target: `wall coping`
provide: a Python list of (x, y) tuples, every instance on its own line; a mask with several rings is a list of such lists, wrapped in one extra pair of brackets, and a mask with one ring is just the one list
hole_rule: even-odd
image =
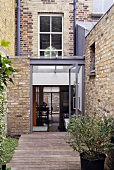
[(9, 59), (30, 59), (30, 56), (9, 56)]

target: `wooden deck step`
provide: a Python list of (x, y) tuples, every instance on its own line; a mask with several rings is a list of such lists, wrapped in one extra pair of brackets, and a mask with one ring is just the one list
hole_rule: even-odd
[(18, 146), (16, 149), (12, 159), (11, 162), (7, 164), (7, 167), (11, 167), (11, 170), (80, 170), (80, 163), (79, 154), (72, 149), (66, 142), (65, 138), (66, 134), (66, 132), (34, 132), (36, 133), (25, 135), (23, 135), (20, 137)]

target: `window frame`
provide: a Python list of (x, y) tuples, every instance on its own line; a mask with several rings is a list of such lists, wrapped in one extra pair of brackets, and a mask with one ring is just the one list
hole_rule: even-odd
[[(61, 45), (62, 43), (62, 48), (61, 49), (53, 50), (58, 52), (60, 52), (58, 51), (62, 52), (62, 55), (60, 56), (63, 56), (63, 15), (61, 14), (56, 14), (48, 13), (50, 14), (45, 13), (42, 13), (38, 14), (38, 55), (39, 57), (43, 57), (46, 58), (45, 54), (44, 56), (40, 56), (40, 52), (43, 51), (47, 50), (45, 49), (40, 49), (40, 36), (41, 34), (45, 34), (50, 35), (50, 46), (52, 43), (51, 36), (54, 35), (58, 34), (57, 35), (59, 34), (62, 35), (62, 40)], [(62, 17), (62, 32), (52, 32), (51, 30), (52, 22), (51, 21), (53, 20), (51, 20), (53, 16), (58, 16)], [(49, 16), (51, 18), (50, 21), (50, 32), (40, 32), (40, 16)], [(50, 52), (52, 51), (50, 50), (49, 50)], [(51, 59), (51, 56), (50, 57)]]

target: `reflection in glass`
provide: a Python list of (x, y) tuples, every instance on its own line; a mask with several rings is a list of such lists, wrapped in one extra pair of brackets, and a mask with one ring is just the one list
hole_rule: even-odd
[(50, 35), (48, 34), (40, 34), (40, 49), (45, 49), (50, 46)]
[(52, 46), (56, 48), (57, 49), (62, 49), (62, 35), (60, 34), (56, 34), (52, 35)]
[(56, 16), (52, 16), (52, 32), (62, 32), (62, 17)]
[(40, 16), (40, 32), (50, 32), (50, 17), (48, 16)]

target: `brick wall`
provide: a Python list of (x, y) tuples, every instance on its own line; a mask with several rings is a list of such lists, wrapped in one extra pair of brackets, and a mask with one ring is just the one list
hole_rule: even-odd
[(76, 17), (78, 21), (92, 21), (92, 19), (91, 15), (93, 11), (93, 1), (91, 0), (86, 0), (88, 1), (83, 0), (79, 0), (75, 3), (77, 3), (77, 12), (76, 13), (77, 17)]
[(7, 117), (8, 121), (7, 123), (8, 134), (13, 135), (19, 135), (23, 133), (29, 133), (30, 131), (30, 59), (26, 58), (18, 57), (14, 58), (11, 58), (12, 63), (14, 68), (18, 68), (18, 72), (16, 74), (15, 72), (14, 84), (9, 84), (7, 96), (8, 102), (8, 113)]
[(15, 1), (13, 0), (0, 0), (0, 40), (4, 39), (8, 41), (10, 41), (11, 44), (10, 44), (8, 48), (5, 48), (5, 51), (10, 55), (15, 55)]
[[(85, 67), (85, 109), (86, 113), (93, 113), (93, 111), (95, 111), (99, 110), (100, 113), (109, 114), (114, 114), (114, 33), (113, 29), (114, 23), (114, 4), (112, 7), (103, 17), (88, 35), (86, 38), (86, 48)], [(90, 47), (95, 41), (95, 71), (96, 75), (90, 76), (90, 51)]]
[[(38, 13), (46, 13), (63, 14), (64, 18), (63, 31), (64, 34), (63, 41), (64, 55), (73, 55), (73, 46), (74, 48), (73, 41), (74, 43), (73, 36), (74, 25), (73, 27), (74, 20), (73, 18), (74, 7), (73, 0), (72, 1), (68, 0), (32, 0), (34, 1), (28, 0), (21, 0), (21, 55), (25, 56), (26, 55), (31, 55), (35, 57), (39, 56), (38, 55)], [(92, 7), (93, 1), (89, 0), (85, 1), (86, 0), (78, 0), (77, 3), (77, 20), (80, 21), (92, 21), (91, 15), (93, 7), (93, 5)]]

